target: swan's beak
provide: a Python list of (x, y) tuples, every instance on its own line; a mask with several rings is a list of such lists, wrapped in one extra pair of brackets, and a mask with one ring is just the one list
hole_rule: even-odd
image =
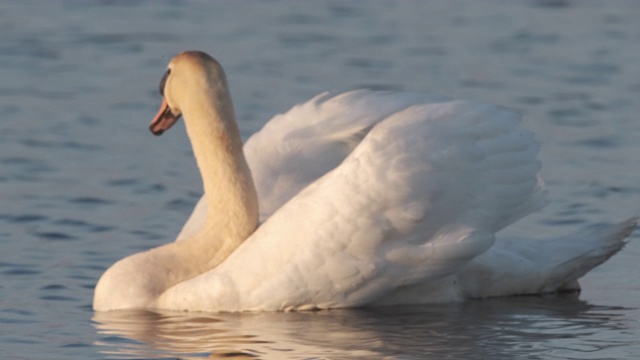
[(165, 99), (163, 98), (162, 104), (158, 112), (152, 121), (149, 128), (152, 133), (157, 136), (161, 135), (165, 131), (175, 124), (178, 119), (181, 115), (176, 115), (172, 112)]

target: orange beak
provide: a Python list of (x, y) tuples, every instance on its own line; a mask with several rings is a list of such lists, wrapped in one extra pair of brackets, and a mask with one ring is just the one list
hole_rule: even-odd
[(152, 121), (149, 127), (150, 131), (155, 135), (158, 136), (175, 124), (178, 119), (180, 115), (174, 115), (168, 105), (164, 97), (161, 106), (158, 112)]

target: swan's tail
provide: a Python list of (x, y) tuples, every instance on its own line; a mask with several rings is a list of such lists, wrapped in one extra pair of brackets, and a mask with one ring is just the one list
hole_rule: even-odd
[(628, 237), (635, 228), (638, 222), (639, 218), (632, 218), (615, 225), (603, 225), (561, 238), (550, 240), (545, 240), (554, 243), (549, 247), (555, 250), (549, 259), (548, 276), (540, 292), (548, 292), (568, 290), (580, 290), (577, 280), (589, 271), (607, 260), (626, 245)]
[(389, 305), (446, 302), (458, 300), (547, 293), (563, 291), (578, 291), (580, 288), (577, 280), (589, 271), (604, 262), (625, 246), (626, 240), (638, 223), (639, 218), (632, 218), (615, 225), (603, 225), (563, 237), (542, 240), (538, 239), (496, 239), (496, 243), (486, 252), (475, 258), (456, 273), (436, 281), (426, 282), (399, 288), (376, 302), (377, 305)]
[(493, 247), (483, 254), (474, 259), (457, 274), (457, 283), (464, 298), (479, 298), (547, 293), (562, 291), (578, 291), (580, 287), (577, 280), (595, 267), (603, 263), (626, 245), (626, 239), (638, 224), (638, 218), (633, 218), (615, 225), (602, 225), (564, 237), (548, 239), (497, 239)]

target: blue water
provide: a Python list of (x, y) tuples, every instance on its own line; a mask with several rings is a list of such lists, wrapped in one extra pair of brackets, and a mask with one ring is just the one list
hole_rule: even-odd
[(584, 278), (580, 296), (521, 297), (436, 306), (306, 313), (228, 315), (136, 312), (94, 315), (91, 306), (94, 284), (108, 265), (129, 254), (173, 240), (200, 193), (199, 177), (182, 124), (158, 139), (146, 127), (159, 106), (158, 83), (168, 60), (183, 49), (202, 49), (214, 55), (226, 68), (243, 136), (247, 137), (275, 114), (324, 90), (364, 87), (437, 92), (502, 104), (524, 113), (523, 125), (537, 133), (551, 204), (505, 232), (525, 236), (549, 237), (603, 222), (617, 222), (640, 213), (640, 21), (640, 3), (633, 1), (442, 1), (366, 2), (336, 0), (307, 2), (193, 1), (26, 1), (0, 2), (0, 357), (10, 359), (197, 358), (356, 359), (488, 358), (497, 359), (628, 359), (640, 357), (640, 241), (638, 231), (622, 252)]

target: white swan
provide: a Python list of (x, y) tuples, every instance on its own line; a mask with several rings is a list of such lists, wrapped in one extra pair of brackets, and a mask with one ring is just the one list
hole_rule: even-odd
[(588, 233), (548, 240), (495, 240), (494, 233), (545, 204), (537, 157), (538, 148), (530, 132), (518, 128), (519, 116), (509, 110), (485, 103), (453, 100), (435, 95), (365, 91), (352, 91), (336, 95), (325, 93), (274, 118), (248, 140), (243, 148), (223, 70), (213, 58), (201, 52), (190, 51), (177, 55), (170, 63), (160, 88), (165, 100), (150, 128), (157, 136), (170, 127), (182, 114), (202, 176), (205, 194), (175, 242), (125, 258), (108, 269), (95, 287), (94, 310), (145, 308), (204, 311), (295, 310), (464, 300), (470, 298), (546, 292), (578, 286), (576, 280), (619, 250), (636, 223), (635, 219)]

